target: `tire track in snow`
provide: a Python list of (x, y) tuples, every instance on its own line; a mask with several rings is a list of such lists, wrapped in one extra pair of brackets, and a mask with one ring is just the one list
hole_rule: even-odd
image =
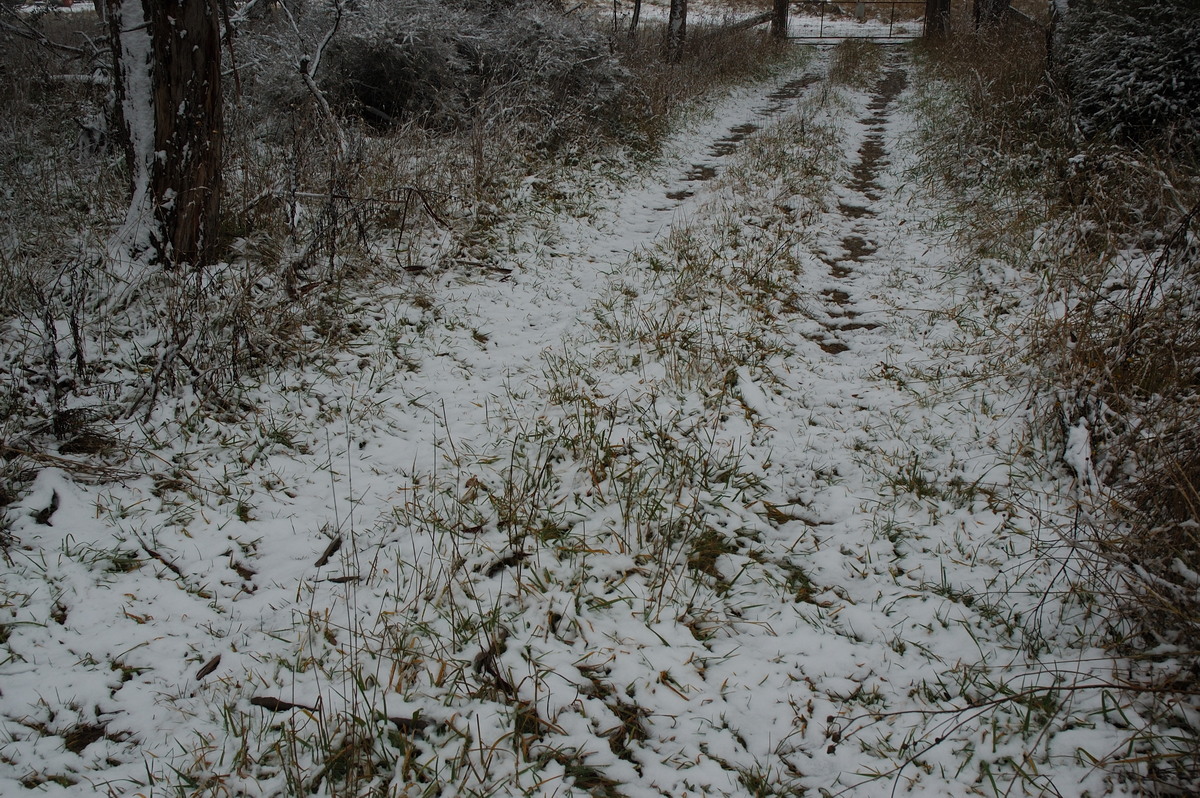
[[(664, 236), (711, 197), (705, 184), (721, 173), (746, 137), (796, 106), (822, 76), (801, 66), (773, 80), (737, 90), (717, 106), (706, 121), (666, 144), (668, 163), (605, 202), (595, 218), (558, 221), (551, 227), (548, 244), (529, 237), (517, 241), (504, 277), (451, 274), (434, 278), (443, 282), (430, 288), (447, 317), (471, 320), (469, 329), (447, 336), (412, 374), (403, 377), (405, 393), (438, 397), (424, 421), (433, 423), (422, 432), (408, 424), (413, 446), (429, 452), (447, 418), (455, 419), (456, 435), (487, 437), (488, 405), (540, 374), (539, 353), (558, 344), (582, 323), (582, 316), (607, 285), (608, 274), (637, 251)], [(511, 330), (513, 318), (525, 320), (518, 336)], [(464, 369), (473, 376), (468, 382), (454, 377)]]
[(842, 231), (836, 250), (826, 251), (829, 274), (840, 284), (822, 289), (821, 293), (827, 301), (828, 320), (822, 323), (823, 332), (811, 334), (811, 338), (828, 354), (839, 354), (850, 349), (846, 333), (876, 330), (881, 326), (878, 322), (860, 320), (864, 313), (857, 308), (855, 295), (859, 290), (854, 272), (879, 252), (880, 224), (875, 206), (884, 199), (884, 190), (880, 184), (881, 170), (888, 165), (885, 143), (885, 130), (890, 110), (907, 85), (907, 73), (902, 67), (892, 67), (879, 83), (867, 107), (870, 116), (857, 120), (865, 129), (865, 136), (858, 150), (858, 161), (850, 168), (850, 177), (837, 192), (839, 196), (836, 214), (827, 214), (824, 227)]
[[(779, 756), (775, 768), (794, 770), (801, 785), (824, 794), (864, 796), (973, 794), (986, 779), (1019, 795), (1028, 784), (1007, 763), (1026, 760), (1072, 794), (1106, 792), (1105, 775), (1075, 757), (1066, 739), (1052, 757), (1054, 730), (1025, 726), (1022, 706), (1004, 706), (1004, 694), (1052, 681), (1057, 662), (1083, 658), (1072, 646), (1069, 602), (1061, 640), (1051, 616), (1065, 605), (1046, 590), (1056, 566), (1036, 555), (1036, 539), (1046, 517), (1061, 511), (1028, 443), (1026, 390), (990, 360), (1009, 352), (1004, 343), (1023, 334), (995, 315), (992, 297), (1037, 294), (1033, 279), (975, 257), (963, 264), (937, 219), (936, 198), (906, 182), (905, 172), (918, 158), (906, 141), (918, 120), (904, 106), (908, 67), (903, 53), (892, 53), (874, 90), (854, 102), (861, 112), (843, 127), (847, 161), (809, 247), (814, 276), (807, 316), (792, 323), (797, 348), (768, 375), (778, 388), (757, 399), (764, 423), (775, 431), (765, 448), (773, 461), (768, 478), (793, 521), (779, 524), (774, 542), (805, 572), (813, 600), (794, 609), (753, 618), (773, 631), (736, 640), (744, 660), (757, 649), (762, 663), (774, 656), (794, 668), (763, 680), (766, 695), (752, 692), (745, 699), (748, 715), (794, 722), (783, 742), (754, 728), (742, 730), (750, 743)], [(1087, 751), (1119, 748), (1120, 735), (1099, 725)], [(1025, 649), (1028, 626), (1046, 651)], [(999, 697), (993, 709), (975, 710), (980, 697)], [(1023, 492), (1021, 485), (1033, 473), (1037, 491)]]

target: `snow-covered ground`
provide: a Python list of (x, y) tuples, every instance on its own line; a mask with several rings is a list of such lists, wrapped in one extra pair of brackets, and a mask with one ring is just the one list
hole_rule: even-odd
[[(147, 795), (801, 795), (958, 795), (1000, 792), (1119, 793), (1092, 764), (1126, 739), (1097, 713), (1104, 695), (1074, 687), (1106, 678), (1104, 657), (1071, 645), (1087, 614), (1058, 594), (1060, 565), (1043, 550), (1070, 486), (1036, 444), (1012, 349), (1025, 303), (1039, 288), (1028, 276), (955, 250), (929, 191), (905, 178), (916, 159), (913, 69), (898, 50), (867, 92), (829, 85), (820, 55), (765, 83), (735, 91), (672, 141), (657, 167), (611, 184), (597, 176), (573, 186), (527, 182), (538, 214), (498, 236), (505, 243), (476, 267), (427, 272), (361, 300), (361, 336), (333, 363), (247, 386), (227, 419), (197, 412), (148, 424), (142, 468), (85, 480), (48, 467), (19, 505), (6, 581), (0, 690), (0, 793)], [(563, 215), (552, 198), (593, 191)]]
[[(921, 36), (924, 28), (923, 5), (909, 0), (890, 2), (883, 0), (866, 0), (862, 2), (793, 2), (789, 8), (788, 35), (808, 43), (834, 44), (847, 38), (861, 38), (889, 44), (901, 43)], [(759, 4), (748, 4), (738, 9), (715, 3), (689, 3), (688, 24), (722, 25), (749, 19), (771, 9)], [(593, 12), (601, 19), (614, 15), (618, 27), (626, 27), (632, 18), (631, 3), (620, 3), (613, 5), (591, 5)], [(646, 21), (666, 22), (669, 14), (669, 3), (643, 2), (639, 18)]]
[(59, 0), (48, 0), (47, 2), (29, 3), (20, 6), (18, 10), (24, 13), (42, 13), (48, 11), (56, 13), (79, 13), (95, 11), (95, 4), (89, 0), (73, 0), (69, 2), (63, 2)]

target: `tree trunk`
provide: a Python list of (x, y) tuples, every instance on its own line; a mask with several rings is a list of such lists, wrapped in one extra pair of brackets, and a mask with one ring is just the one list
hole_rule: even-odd
[(632, 17), (629, 29), (629, 32), (631, 36), (636, 34), (637, 28), (639, 23), (641, 7), (641, 0), (634, 0), (633, 4)]
[(220, 206), (220, 180), (222, 121), (220, 15), (217, 0), (107, 0), (116, 71), (118, 100), (132, 184), (132, 197), (123, 244), (134, 258), (146, 256), (154, 263), (169, 266), (185, 264), (200, 268), (210, 262), (214, 254)]
[(788, 29), (788, 21), (790, 0), (774, 0), (773, 5), (773, 15), (771, 25), (771, 35), (779, 40), (787, 37)]
[(925, 36), (932, 38), (944, 37), (949, 31), (950, 0), (926, 0), (925, 11)]
[(667, 30), (667, 57), (669, 61), (676, 62), (680, 60), (685, 42), (686, 32), (687, 0), (670, 0), (669, 16)]

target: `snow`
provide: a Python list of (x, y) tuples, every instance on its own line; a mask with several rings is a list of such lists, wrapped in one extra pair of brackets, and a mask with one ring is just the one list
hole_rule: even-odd
[(58, 14), (95, 12), (95, 3), (88, 0), (77, 0), (69, 5), (62, 5), (56, 0), (48, 2), (36, 3), (28, 3), (18, 6), (16, 10), (21, 13), (28, 14), (52, 12)]
[(124, 0), (111, 8), (111, 12), (119, 22), (122, 72), (119, 78), (122, 82), (120, 97), (122, 116), (130, 142), (132, 171), (132, 197), (125, 224), (110, 246), (114, 257), (135, 260), (149, 249), (153, 225), (154, 199), (151, 195), (150, 176), (154, 161), (163, 153), (155, 153), (151, 36), (141, 0)]
[[(970, 261), (948, 243), (932, 196), (909, 180), (917, 122), (912, 85), (891, 95), (828, 87), (819, 55), (768, 82), (736, 90), (672, 140), (659, 164), (618, 181), (561, 188), (597, 194), (588, 213), (570, 217), (546, 208), (500, 235), (493, 269), (431, 271), (358, 302), (368, 329), (335, 360), (240, 387), (241, 417), (162, 411), (149, 422), (141, 466), (91, 484), (46, 467), (15, 509), (13, 559), (4, 584), (8, 661), (0, 665), (0, 793), (140, 795), (183, 782), (186, 794), (288, 795), (303, 787), (335, 795), (330, 753), (367, 734), (379, 761), (363, 781), (395, 795), (583, 795), (609, 784), (615, 796), (976, 794), (990, 777), (1020, 793), (1121, 794), (1092, 763), (1127, 740), (1100, 712), (1100, 692), (1052, 693), (1061, 679), (1106, 680), (1108, 660), (1073, 637), (1090, 620), (1055, 581), (1058, 564), (1038, 554), (1046, 520), (1070, 513), (1052, 455), (1032, 445), (1024, 385), (999, 363), (1023, 313), (995, 314), (990, 303), (1033, 301), (1039, 282), (1000, 264)], [(1027, 692), (1061, 702), (1042, 727), (1037, 702), (1010, 700)], [(73, 731), (94, 725), (104, 733), (75, 752), (66, 747)], [(1067, 446), (1076, 473), (1086, 464), (1086, 429)], [(900, 52), (885, 67), (896, 80), (913, 70)]]
[(1091, 488), (1099, 484), (1092, 461), (1091, 453), (1092, 449), (1090, 432), (1084, 419), (1080, 419), (1069, 431), (1065, 448), (1063, 460), (1074, 473), (1082, 486), (1086, 488)]
[[(788, 35), (793, 38), (824, 44), (834, 44), (847, 38), (861, 38), (889, 44), (901, 43), (921, 36), (924, 29), (923, 4), (904, 0), (894, 3), (874, 1), (854, 5), (823, 2), (793, 4), (789, 12)], [(688, 22), (694, 24), (722, 25), (752, 18), (765, 10), (758, 8), (742, 14), (702, 6), (698, 8), (689, 7)], [(666, 22), (668, 18), (668, 5), (643, 3), (640, 20)], [(628, 25), (632, 15), (619, 8), (619, 27)], [(597, 16), (604, 18), (603, 9), (596, 9)]]

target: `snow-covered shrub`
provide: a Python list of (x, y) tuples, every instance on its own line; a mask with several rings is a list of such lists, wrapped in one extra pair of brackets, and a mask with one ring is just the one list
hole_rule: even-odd
[(1113, 254), (1111, 261), (1070, 276), (1079, 282), (1076, 303), (1064, 321), (1071, 344), (1065, 351), (1046, 353), (1060, 366), (1063, 400), (1057, 411), (1064, 425), (1087, 430), (1089, 450), (1107, 507), (1084, 510), (1090, 516), (1076, 557), (1097, 575), (1088, 583), (1107, 615), (1110, 635), (1103, 643), (1131, 660), (1125, 680), (1141, 714), (1179, 732), (1169, 735), (1148, 735), (1145, 742), (1163, 753), (1148, 761), (1150, 779), (1168, 787), (1162, 794), (1195, 794), (1200, 785), (1200, 730), (1193, 710), (1200, 664), (1195, 645), (1200, 629), (1200, 241), (1196, 228), (1200, 206), (1195, 206), (1156, 247)]
[(1057, 57), (1063, 81), (1070, 95), (1079, 124), (1085, 133), (1134, 142), (1159, 139), (1188, 147), (1200, 143), (1200, 5), (1172, 0), (1150, 0), (1134, 4), (1108, 3), (1088, 8), (1072, 9), (1057, 31)]
[(432, 0), (405, 0), (396, 3), (376, 1), (357, 4), (346, 16), (328, 51), (320, 82), (335, 106), (359, 113), (371, 123), (387, 125), (414, 120), (438, 128), (465, 128), (474, 123), (499, 115), (529, 124), (535, 141), (543, 143), (559, 137), (559, 127), (581, 117), (596, 123), (617, 110), (628, 76), (613, 56), (603, 35), (584, 19), (566, 15), (544, 4), (523, 3), (499, 10), (446, 4)]
[[(98, 350), (89, 343), (94, 338), (111, 338), (110, 318), (97, 310), (97, 286), (107, 284), (96, 249), (102, 245), (106, 225), (124, 211), (126, 176), (122, 173), (116, 149), (86, 138), (87, 127), (104, 117), (107, 90), (97, 69), (109, 61), (92, 43), (103, 40), (103, 28), (88, 16), (42, 14), (0, 19), (17, 20), (19, 27), (0, 25), (0, 184), (0, 384), (0, 449), (6, 450), (0, 468), (0, 496), (8, 474), (23, 472), (15, 450), (31, 451), (48, 442), (68, 449), (79, 425), (66, 424), (69, 415), (100, 401), (97, 396), (109, 390)], [(42, 46), (38, 35), (74, 49)]]
[(483, 35), (469, 14), (451, 7), (422, 0), (406, 0), (395, 4), (367, 3), (348, 14), (337, 37), (332, 41), (319, 82), (338, 107), (359, 112), (371, 123), (386, 124), (413, 119), (435, 126), (454, 125), (465, 119), (469, 98), (478, 92), (472, 61), (473, 40)]
[(541, 143), (552, 143), (568, 134), (572, 121), (578, 118), (604, 129), (618, 123), (630, 76), (611, 52), (607, 40), (595, 26), (577, 17), (564, 15), (545, 5), (533, 3), (520, 5), (490, 18), (495, 26), (478, 51), (485, 92), (492, 93), (502, 104), (506, 98), (524, 98), (527, 102), (523, 109), (513, 109), (539, 128)]

